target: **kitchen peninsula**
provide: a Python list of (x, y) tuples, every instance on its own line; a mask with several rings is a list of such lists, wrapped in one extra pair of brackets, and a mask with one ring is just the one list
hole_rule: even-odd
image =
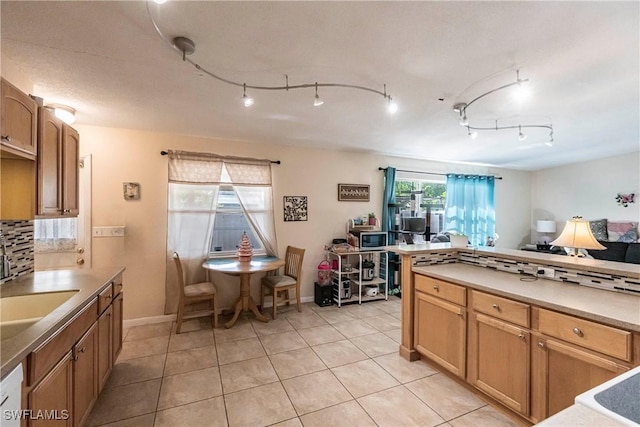
[[(400, 254), (402, 261), (402, 340), (399, 353), (409, 361), (425, 357), (527, 421), (538, 422), (572, 405), (575, 396), (640, 364), (640, 296), (635, 294), (640, 291), (640, 266), (636, 265), (494, 248), (454, 248), (445, 243), (386, 247), (390, 251)], [(549, 275), (541, 278), (543, 270)]]

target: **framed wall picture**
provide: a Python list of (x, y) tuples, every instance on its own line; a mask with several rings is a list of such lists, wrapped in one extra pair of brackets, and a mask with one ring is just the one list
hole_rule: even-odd
[(123, 190), (124, 200), (140, 200), (140, 184), (135, 182), (123, 182)]
[(355, 201), (366, 202), (370, 201), (370, 185), (350, 184), (338, 184), (338, 201)]
[(308, 213), (307, 196), (283, 196), (284, 210), (284, 222), (295, 221), (308, 221)]

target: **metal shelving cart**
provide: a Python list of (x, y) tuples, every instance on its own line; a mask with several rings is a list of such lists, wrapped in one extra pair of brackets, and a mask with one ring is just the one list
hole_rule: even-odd
[[(372, 251), (328, 252), (329, 261), (333, 267), (337, 264), (337, 268), (332, 268), (331, 275), (334, 302), (340, 307), (344, 304), (361, 303), (388, 299), (389, 281), (390, 275), (388, 261), (389, 256), (388, 252), (379, 250)], [(362, 267), (367, 262), (374, 262), (374, 271), (371, 278), (365, 277), (364, 270), (371, 267)]]

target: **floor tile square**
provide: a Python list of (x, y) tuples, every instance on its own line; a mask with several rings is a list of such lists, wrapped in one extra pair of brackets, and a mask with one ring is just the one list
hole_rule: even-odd
[(213, 330), (197, 330), (199, 331), (187, 332), (183, 332), (179, 334), (172, 334), (170, 337), (168, 352), (186, 350), (194, 348), (203, 347), (214, 345)]
[(268, 357), (258, 358), (227, 364), (220, 367), (223, 391), (226, 394), (278, 381), (280, 381)]
[(356, 317), (345, 311), (341, 310), (328, 310), (326, 311), (318, 311), (317, 314), (330, 324), (352, 320), (356, 319)]
[(201, 347), (185, 350), (173, 352), (167, 354), (164, 376), (174, 375), (207, 368), (217, 366), (217, 359), (215, 347), (211, 345), (206, 347)]
[[(209, 330), (213, 329), (212, 317), (201, 317), (183, 321), (181, 329), (181, 333), (185, 333), (200, 330)], [(177, 322), (173, 322), (171, 333), (176, 335)]]
[(269, 425), (294, 418), (297, 415), (281, 383), (273, 383), (225, 395), (224, 398), (230, 427), (237, 426), (241, 427), (252, 426), (262, 426)]
[(352, 319), (354, 320), (350, 320), (341, 322), (333, 323), (332, 326), (347, 338), (353, 338), (359, 336), (372, 334), (380, 332), (376, 328), (365, 322), (361, 320)]
[(353, 338), (350, 341), (370, 357), (376, 357), (385, 354), (398, 353), (399, 349), (398, 343), (397, 343), (382, 333), (375, 333), (377, 334), (366, 335)]
[(445, 421), (425, 404), (403, 386), (400, 386), (365, 396), (356, 400), (380, 427), (393, 426), (414, 426), (429, 427), (441, 424)]
[(281, 352), (293, 350), (301, 348), (308, 347), (308, 345), (296, 331), (292, 331), (270, 335), (262, 336), (260, 339), (265, 350), (268, 355), (280, 353)]
[(155, 412), (122, 420), (111, 423), (106, 424), (102, 424), (101, 427), (154, 427)]
[(259, 339), (257, 338), (244, 339), (246, 340), (225, 342), (217, 345), (218, 359), (218, 363), (221, 365), (250, 359), (265, 356), (267, 355)]
[(94, 407), (87, 420), (87, 426), (95, 426), (142, 415), (154, 412), (156, 408), (161, 382), (160, 378), (148, 381), (142, 382), (117, 387), (105, 388), (100, 395)]
[(446, 376), (442, 374), (436, 374), (404, 385), (437, 413), (447, 421), (465, 414), (486, 405), (486, 403), (470, 391)]
[(297, 417), (271, 425), (270, 427), (303, 427), (303, 425), (298, 417)]
[(298, 415), (301, 415), (329, 407), (352, 399), (351, 395), (329, 370), (322, 371), (281, 381)]
[(327, 369), (326, 365), (320, 360), (311, 348), (306, 347), (301, 349), (294, 350), (271, 355), (269, 357), (273, 365), (280, 380), (282, 380)]
[(503, 427), (519, 427), (525, 425), (519, 423), (503, 414), (500, 411), (488, 405), (483, 407), (458, 418), (449, 421), (449, 424), (453, 427), (471, 427), (480, 426)]
[(372, 360), (369, 359), (331, 369), (340, 382), (346, 387), (353, 397), (357, 398), (400, 385), (397, 381), (382, 368)]
[(250, 320), (251, 323), (255, 331), (258, 336), (262, 336), (276, 334), (295, 330), (293, 327), (284, 316), (279, 316), (274, 320), (269, 317), (270, 320), (266, 323), (254, 318)]
[(293, 312), (286, 315), (286, 318), (293, 327), (297, 330), (315, 327), (328, 325), (327, 321), (311, 310), (303, 310), (303, 313)]
[(125, 342), (123, 344), (121, 352), (117, 360), (122, 361), (142, 357), (144, 357), (166, 353), (168, 348), (169, 336), (157, 337)]
[(121, 361), (115, 364), (105, 386), (107, 388), (145, 381), (162, 377), (165, 365), (166, 353), (157, 355)]
[(363, 321), (371, 325), (380, 331), (383, 332), (401, 328), (401, 321), (397, 318), (388, 314), (383, 314), (385, 315), (363, 318)]
[(312, 347), (314, 351), (327, 366), (331, 368), (367, 359), (367, 355), (348, 340), (342, 340), (344, 341), (339, 341), (320, 345)]
[(228, 342), (248, 339), (258, 337), (250, 321), (245, 317), (240, 317), (233, 327), (228, 329), (223, 326), (213, 330), (216, 344), (219, 344)]
[(370, 303), (364, 304), (351, 304), (343, 306), (341, 309), (346, 311), (352, 315), (357, 318), (363, 318), (377, 316), (385, 314), (385, 312), (378, 308), (378, 304)]
[(163, 378), (158, 403), (158, 410), (166, 409), (222, 395), (222, 389), (220, 375), (217, 367), (165, 377)]
[(204, 400), (181, 406), (159, 411), (157, 413), (154, 427), (198, 426), (199, 427), (227, 427), (227, 420), (223, 396)]
[(351, 400), (328, 408), (304, 415), (300, 417), (304, 427), (342, 427), (347, 426), (370, 427), (376, 427), (375, 423), (355, 400)]
[(400, 329), (395, 329), (383, 332), (384, 334), (393, 340), (398, 344), (401, 344), (401, 329), (399, 328)]
[(327, 324), (326, 326), (313, 327), (305, 329), (298, 330), (298, 332), (309, 345), (312, 346), (343, 340), (346, 338), (340, 333), (332, 326)]
[(401, 383), (405, 383), (413, 381), (432, 375), (436, 374), (440, 372), (423, 360), (419, 360), (411, 362), (403, 358), (397, 353), (380, 356), (372, 359), (377, 363)]
[(163, 323), (158, 323), (135, 326), (129, 328), (125, 341), (131, 341), (144, 339), (165, 336), (169, 336), (171, 332), (171, 328), (172, 322), (161, 322)]

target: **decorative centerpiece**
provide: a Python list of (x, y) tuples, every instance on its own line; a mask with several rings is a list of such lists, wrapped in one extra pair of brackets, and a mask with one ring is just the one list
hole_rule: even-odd
[(252, 249), (251, 244), (247, 235), (245, 231), (243, 233), (237, 253), (239, 262), (250, 262), (252, 258)]

